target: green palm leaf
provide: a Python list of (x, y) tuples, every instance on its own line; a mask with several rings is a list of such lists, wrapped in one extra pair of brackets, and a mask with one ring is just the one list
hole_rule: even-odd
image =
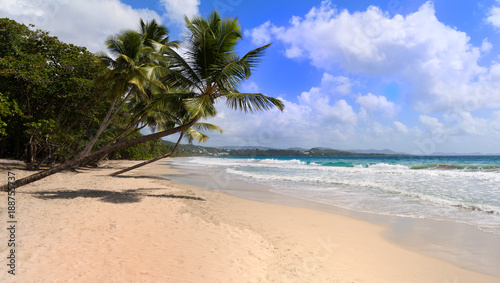
[(193, 127), (194, 128), (200, 131), (204, 130), (205, 131), (218, 131), (221, 133), (223, 133), (223, 131), (219, 126), (209, 123), (204, 123), (201, 122), (194, 124)]
[(276, 107), (281, 111), (285, 110), (284, 109), (284, 105), (282, 101), (278, 99), (260, 94), (242, 93), (232, 93), (225, 95), (226, 99), (226, 104), (231, 108), (237, 110), (241, 110), (245, 112), (252, 112), (256, 111), (269, 110)]
[(217, 113), (213, 100), (210, 96), (206, 95), (196, 96), (198, 97), (189, 98), (184, 100), (184, 104), (186, 108), (194, 118), (198, 116), (203, 118), (207, 118), (214, 117)]
[(209, 138), (208, 136), (192, 128), (190, 128), (184, 131), (183, 132), (188, 140), (188, 141), (190, 144), (195, 140), (199, 142), (206, 142)]

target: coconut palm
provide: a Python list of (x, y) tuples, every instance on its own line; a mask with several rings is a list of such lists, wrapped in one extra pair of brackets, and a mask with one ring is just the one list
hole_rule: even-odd
[(207, 118), (216, 116), (215, 101), (223, 97), (230, 108), (251, 112), (255, 110), (268, 110), (274, 107), (283, 110), (284, 106), (280, 100), (257, 93), (240, 93), (238, 89), (243, 81), (250, 77), (253, 69), (257, 66), (264, 52), (271, 44), (266, 45), (253, 50), (241, 57), (236, 52), (236, 46), (242, 35), (241, 26), (236, 18), (221, 19), (218, 13), (215, 9), (207, 19), (200, 16), (191, 19), (185, 18), (188, 33), (186, 45), (181, 54), (178, 50), (169, 49), (159, 50), (169, 57), (170, 68), (164, 69), (166, 74), (163, 78), (167, 84), (186, 89), (192, 93), (192, 97), (185, 99), (184, 103), (194, 117)]
[[(162, 91), (164, 92), (157, 93), (154, 101), (144, 108), (143, 112), (147, 115), (142, 119), (142, 123), (149, 126), (153, 132), (166, 130), (190, 122), (193, 118), (188, 110), (187, 111), (182, 102), (185, 95), (190, 95), (183, 93), (173, 94)], [(175, 145), (171, 151), (158, 157), (146, 161), (113, 173), (109, 176), (115, 176), (146, 165), (171, 156), (177, 150), (178, 146), (184, 137), (190, 145), (195, 140), (199, 142), (206, 142), (209, 137), (200, 131), (212, 131), (216, 130), (221, 133), (224, 131), (219, 127), (209, 123), (203, 123), (197, 122), (192, 127), (182, 131)]]
[(171, 151), (158, 157), (148, 160), (132, 166), (110, 174), (110, 176), (116, 176), (121, 174), (141, 167), (147, 165), (165, 158), (169, 157), (174, 154), (183, 138), (187, 139), (188, 143), (192, 144), (194, 140), (201, 142), (206, 142), (209, 137), (198, 130), (204, 129), (207, 130), (217, 130), (221, 133), (223, 132), (221, 128), (215, 125), (208, 123), (196, 123), (192, 127), (185, 130), (181, 132), (178, 139), (176, 143)]
[[(17, 188), (24, 185), (61, 171), (98, 158), (117, 150), (184, 131), (194, 125), (199, 119), (212, 117), (216, 115), (215, 102), (220, 99), (225, 99), (226, 105), (231, 108), (248, 112), (264, 110), (268, 110), (275, 107), (283, 111), (284, 105), (280, 100), (257, 93), (240, 93), (238, 89), (243, 81), (249, 78), (269, 45), (262, 46), (251, 51), (241, 57), (235, 52), (238, 41), (242, 39), (241, 26), (236, 18), (229, 18), (221, 19), (217, 11), (213, 11), (207, 19), (201, 17), (185, 18), (187, 27), (187, 39), (186, 46), (182, 49), (175, 50), (162, 45), (155, 45), (155, 51), (167, 58), (165, 65), (160, 68), (156, 66), (150, 66), (127, 56), (121, 56), (115, 60), (108, 59), (109, 63), (118, 67), (118, 59), (123, 62), (123, 66), (130, 66), (129, 72), (115, 72), (112, 76), (117, 78), (116, 89), (122, 89), (130, 90), (130, 84), (142, 91), (142, 83), (148, 75), (155, 75), (154, 79), (148, 81), (178, 89), (183, 89), (186, 93), (179, 93), (183, 98), (184, 107), (190, 112), (192, 120), (185, 124), (130, 140), (123, 141), (80, 156), (63, 164), (16, 181)], [(138, 51), (139, 57), (146, 57), (153, 53), (150, 47)], [(113, 50), (121, 51), (118, 54), (129, 54), (122, 52), (121, 45), (113, 45), (114, 40), (110, 45)], [(130, 34), (130, 39), (137, 40), (136, 35)], [(157, 75), (161, 75), (161, 82), (156, 79)], [(116, 42), (126, 40), (118, 37)], [(0, 188), (7, 191), (7, 185)]]
[[(97, 54), (101, 63), (111, 69), (99, 80), (99, 84), (103, 84), (111, 85), (110, 97), (111, 103), (110, 107), (98, 130), (91, 139), (83, 150), (79, 155), (81, 157), (87, 155), (92, 149), (101, 134), (109, 125), (113, 119), (132, 95), (138, 96), (143, 100), (147, 101), (148, 97), (144, 89), (145, 83), (151, 83), (160, 88), (166, 88), (163, 84), (155, 78), (155, 69), (159, 67), (162, 56), (158, 56), (153, 47), (154, 44), (166, 49), (178, 46), (176, 41), (169, 41), (168, 31), (166, 27), (160, 25), (154, 20), (145, 23), (141, 18), (139, 32), (128, 30), (122, 32), (114, 36), (109, 37), (106, 43), (110, 55), (103, 53)], [(119, 106), (115, 105), (120, 101)]]

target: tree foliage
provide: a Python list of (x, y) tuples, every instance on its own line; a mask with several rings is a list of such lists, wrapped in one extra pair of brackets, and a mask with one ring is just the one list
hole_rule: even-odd
[(94, 80), (105, 72), (104, 68), (95, 63), (96, 57), (85, 48), (64, 43), (40, 30), (36, 30), (8, 19), (0, 19), (0, 93), (0, 153), (2, 157), (21, 158), (31, 163), (37, 160), (46, 160), (61, 162), (73, 157), (92, 133), (102, 116), (108, 105), (105, 95), (105, 88), (96, 87)]
[[(63, 43), (40, 30), (33, 31), (27, 27), (6, 19), (1, 20), (0, 40), (5, 39), (0, 45), (0, 90), (6, 97), (0, 96), (0, 129), (1, 145), (8, 147), (8, 154), (13, 157), (24, 157), (32, 165), (38, 157), (50, 158), (55, 161), (69, 161), (16, 181), (18, 187), (64, 170), (93, 162), (105, 156), (135, 158), (153, 152), (161, 146), (157, 140), (163, 137), (181, 132), (191, 139), (206, 140), (207, 136), (198, 130), (222, 129), (205, 123), (195, 124), (201, 119), (207, 119), (216, 115), (216, 100), (225, 101), (228, 107), (246, 112), (261, 111), (276, 108), (283, 111), (284, 105), (280, 100), (257, 93), (240, 93), (238, 89), (243, 81), (249, 78), (270, 44), (251, 50), (241, 57), (236, 51), (237, 44), (242, 38), (242, 30), (237, 18), (221, 18), (215, 10), (208, 18), (200, 17), (186, 18), (187, 37), (181, 53), (177, 42), (170, 42), (167, 29), (153, 21), (145, 23), (141, 19), (139, 31), (127, 30), (110, 37), (106, 43), (111, 56), (102, 53), (95, 56), (84, 48)], [(152, 126), (157, 132), (143, 136), (137, 131), (144, 126)], [(17, 131), (21, 139), (14, 141), (15, 133), (9, 131)]]

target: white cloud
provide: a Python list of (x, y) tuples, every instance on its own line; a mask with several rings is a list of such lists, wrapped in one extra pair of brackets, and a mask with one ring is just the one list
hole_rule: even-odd
[[(417, 154), (430, 154), (436, 151), (457, 151), (468, 152), (471, 144), (478, 145), (480, 140), (471, 138), (481, 136), (500, 137), (500, 111), (493, 112), (490, 119), (478, 118), (467, 112), (433, 117), (426, 115), (418, 116), (419, 127), (409, 128), (400, 121), (394, 121), (389, 124), (381, 122), (376, 119), (361, 119), (367, 110), (362, 107), (357, 113), (346, 99), (334, 100), (334, 95), (324, 88), (324, 80), (322, 84), (301, 93), (294, 102), (281, 98), (286, 106), (283, 114), (275, 109), (270, 111), (248, 114), (228, 109), (222, 101), (216, 106), (219, 112), (217, 116), (209, 121), (224, 128), (224, 134), (208, 133), (211, 137), (207, 145), (255, 145), (275, 147), (293, 147), (297, 146), (307, 148), (318, 146), (326, 146), (341, 149), (372, 148), (380, 149), (389, 148), (398, 151), (409, 152)], [(383, 98), (369, 94), (362, 97), (369, 102), (362, 102), (366, 108), (372, 107), (373, 111), (382, 109), (392, 103)], [(493, 145), (488, 144), (480, 149), (491, 153), (496, 150)], [(258, 85), (254, 83), (249, 83), (249, 87), (259, 89)]]
[(491, 127), (494, 132), (495, 132), (497, 136), (500, 136), (500, 111), (494, 111), (492, 115), (491, 123)]
[[(492, 6), (490, 10), (486, 19), (486, 21), (495, 27), (495, 28), (500, 29), (500, 7), (498, 6)], [(497, 4), (500, 4), (500, 1), (497, 0)]]
[(394, 121), (393, 123), (394, 129), (395, 127), (396, 132), (404, 134), (407, 134), (409, 131), (407, 127), (405, 125), (398, 121)]
[(344, 124), (356, 125), (357, 121), (357, 116), (352, 107), (343, 99), (338, 101), (332, 106), (327, 108), (329, 111), (328, 115), (324, 115), (327, 117), (329, 116), (334, 117), (337, 122), (340, 122)]
[(352, 80), (347, 77), (343, 76), (334, 76), (326, 72), (323, 75), (321, 82), (322, 86), (322, 88), (328, 91), (333, 94), (340, 95), (345, 95), (350, 94), (355, 83), (356, 82), (350, 81)]
[(489, 53), (493, 47), (493, 45), (489, 42), (488, 38), (487, 38), (483, 39), (483, 40), (480, 48), (481, 52), (485, 53)]
[[(469, 111), (483, 107), (493, 108), (500, 107), (500, 91), (493, 85), (497, 82), (490, 79), (491, 68), (482, 67), (478, 63), (482, 53), (488, 53), (492, 47), (490, 42), (485, 39), (480, 47), (473, 47), (467, 34), (444, 24), (437, 19), (432, 1), (421, 6), (417, 12), (405, 16), (397, 15), (392, 18), (378, 7), (371, 6), (366, 11), (350, 13), (346, 10), (339, 11), (333, 8), (330, 1), (323, 1), (319, 7), (314, 7), (303, 17), (293, 17), (287, 27), (278, 27), (269, 22), (259, 28), (259, 33), (276, 39), (284, 45), (286, 56), (290, 58), (307, 58), (314, 66), (328, 70), (338, 69), (339, 64), (347, 73), (369, 76), (392, 76), (411, 84), (411, 90), (408, 97), (412, 107), (423, 113), (436, 113), (450, 111)], [(491, 91), (485, 92), (485, 87)]]
[[(432, 137), (438, 137), (439, 141), (443, 142), (446, 137), (450, 134), (451, 130), (450, 128), (445, 128), (444, 124), (440, 122), (438, 118), (431, 117), (426, 115), (420, 115), (419, 117), (419, 121), (422, 125), (426, 126), (430, 133)], [(445, 130), (448, 129), (448, 131)]]
[(249, 31), (247, 30), (245, 31), (245, 35), (252, 37), (251, 38), (252, 43), (259, 46), (267, 44), (271, 42), (271, 34), (270, 30), (271, 26), (271, 23), (272, 22), (268, 21), (266, 22), (260, 26)]
[(160, 0), (161, 4), (166, 8), (165, 16), (167, 22), (175, 24), (179, 26), (183, 26), (185, 21), (184, 20), (184, 15), (191, 19), (191, 17), (199, 14), (198, 6), (200, 5), (200, 0)]
[[(308, 91), (302, 92), (298, 97), (296, 103), (281, 98), (286, 106), (283, 114), (277, 110), (248, 114), (227, 109), (223, 103), (217, 104), (218, 115), (209, 121), (224, 128), (224, 135), (210, 134), (210, 143), (230, 145), (257, 145), (277, 147), (281, 146), (290, 147), (294, 146), (309, 147), (346, 142), (354, 134), (358, 119), (357, 114), (345, 99), (335, 100), (330, 99), (337, 92), (322, 87), (330, 85), (332, 81), (336, 81), (335, 77), (326, 74), (320, 86), (312, 88)], [(259, 89), (258, 85), (250, 82), (245, 88)]]
[(312, 109), (315, 114), (314, 121), (319, 122), (338, 123), (351, 125), (355, 125), (357, 122), (357, 116), (350, 105), (344, 100), (339, 100), (332, 104), (330, 102), (330, 97), (326, 95), (321, 88), (313, 87), (307, 92), (303, 92), (298, 98), (299, 102), (299, 106)]
[(136, 29), (139, 23), (140, 18), (147, 20), (155, 18), (159, 21), (161, 17), (154, 11), (146, 9), (135, 9), (117, 0), (55, 1), (57, 0), (40, 1), (18, 0), (0, 0), (0, 17), (6, 17), (25, 24), (34, 24), (36, 28), (49, 31), (51, 35), (57, 36), (62, 41), (81, 46), (86, 46), (91, 52), (106, 51), (105, 42), (108, 36), (115, 34), (124, 29)]
[(359, 96), (356, 100), (362, 107), (370, 112), (380, 112), (384, 116), (388, 118), (394, 118), (399, 110), (394, 103), (387, 100), (386, 96), (376, 96), (369, 92), (366, 96)]
[(477, 135), (477, 136), (490, 134), (489, 128), (489, 122), (487, 119), (475, 117), (469, 112), (465, 111), (460, 112), (443, 115), (446, 119), (450, 120), (450, 124), (455, 125), (455, 133), (458, 135), (464, 134), (467, 135)]

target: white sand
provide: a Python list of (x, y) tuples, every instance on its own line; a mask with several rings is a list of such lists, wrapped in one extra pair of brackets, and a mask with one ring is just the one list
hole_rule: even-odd
[[(7, 273), (7, 229), (6, 193), (0, 193), (0, 241), (0, 282), (441, 282), (500, 282), (500, 279), (462, 269), (444, 261), (405, 250), (388, 242), (381, 237), (384, 227), (320, 211), (262, 203), (238, 198), (219, 192), (209, 191), (158, 178), (157, 174), (166, 173), (166, 167), (159, 162), (127, 173), (120, 177), (107, 177), (112, 172), (136, 162), (109, 162), (114, 168), (84, 169), (80, 173), (70, 172), (60, 173), (18, 189), (16, 196), (17, 221), (16, 236), (17, 275), (13, 276)], [(7, 181), (7, 169), (0, 172), (1, 184)], [(16, 169), (17, 179), (31, 173)]]

